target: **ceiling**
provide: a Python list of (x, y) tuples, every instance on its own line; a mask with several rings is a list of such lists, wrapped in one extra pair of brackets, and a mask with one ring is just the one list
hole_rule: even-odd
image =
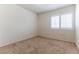
[(70, 4), (21, 4), (18, 6), (24, 7), (22, 8), (28, 9), (34, 12), (39, 13), (45, 12), (53, 10), (67, 6), (72, 5)]

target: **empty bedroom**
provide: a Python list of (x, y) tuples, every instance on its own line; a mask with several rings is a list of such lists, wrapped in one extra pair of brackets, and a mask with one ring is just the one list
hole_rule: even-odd
[(78, 17), (79, 13), (79, 4), (0, 4), (0, 54), (78, 54), (79, 52), (79, 15)]

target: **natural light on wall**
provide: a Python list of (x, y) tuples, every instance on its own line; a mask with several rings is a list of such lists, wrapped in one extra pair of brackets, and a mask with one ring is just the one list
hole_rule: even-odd
[(51, 28), (56, 29), (56, 28), (59, 29), (59, 28), (62, 29), (72, 29), (72, 13), (66, 13), (68, 14), (63, 14), (59, 16), (58, 15), (56, 16), (52, 16), (51, 19)]

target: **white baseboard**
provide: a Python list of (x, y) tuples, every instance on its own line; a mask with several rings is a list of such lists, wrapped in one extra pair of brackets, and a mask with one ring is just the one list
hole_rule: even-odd
[(47, 38), (51, 39), (54, 39), (64, 41), (68, 42), (75, 43), (75, 41), (70, 41), (62, 39), (52, 38), (50, 36), (40, 35), (38, 36)]
[(32, 38), (36, 37), (36, 35), (31, 34), (33, 35), (29, 34), (31, 35), (26, 35), (26, 37), (25, 37), (22, 39), (23, 38), (19, 39), (15, 39), (8, 42), (0, 43), (0, 47), (2, 47), (8, 45), (19, 42), (20, 41), (26, 40)]
[[(42, 37), (51, 39), (55, 39), (56, 38), (52, 38), (45, 36), (40, 35), (36, 36), (38, 35), (28, 34), (30, 35), (26, 35), (26, 37), (19, 39), (15, 39), (8, 42), (1, 43), (0, 46), (1, 47), (11, 44), (16, 43), (20, 41), (26, 40), (31, 38), (38, 37)], [(76, 44), (79, 49), (78, 43)], [(59, 40), (61, 39), (56, 39)], [(63, 39), (62, 41), (64, 41)], [(67, 42), (69, 42), (68, 40)], [(75, 43), (74, 41), (73, 43)]]

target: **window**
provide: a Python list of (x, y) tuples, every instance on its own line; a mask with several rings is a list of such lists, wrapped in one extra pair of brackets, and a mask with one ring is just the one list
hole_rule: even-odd
[(72, 28), (72, 14), (63, 14), (65, 15), (61, 15), (61, 28)]
[(64, 14), (59, 16), (55, 16), (51, 17), (51, 28), (57, 28), (60, 29), (58, 28), (65, 29), (63, 28), (68, 29), (72, 29), (72, 13), (66, 13), (68, 14)]
[(53, 16), (55, 17), (51, 17), (51, 28), (59, 28), (59, 16)]

